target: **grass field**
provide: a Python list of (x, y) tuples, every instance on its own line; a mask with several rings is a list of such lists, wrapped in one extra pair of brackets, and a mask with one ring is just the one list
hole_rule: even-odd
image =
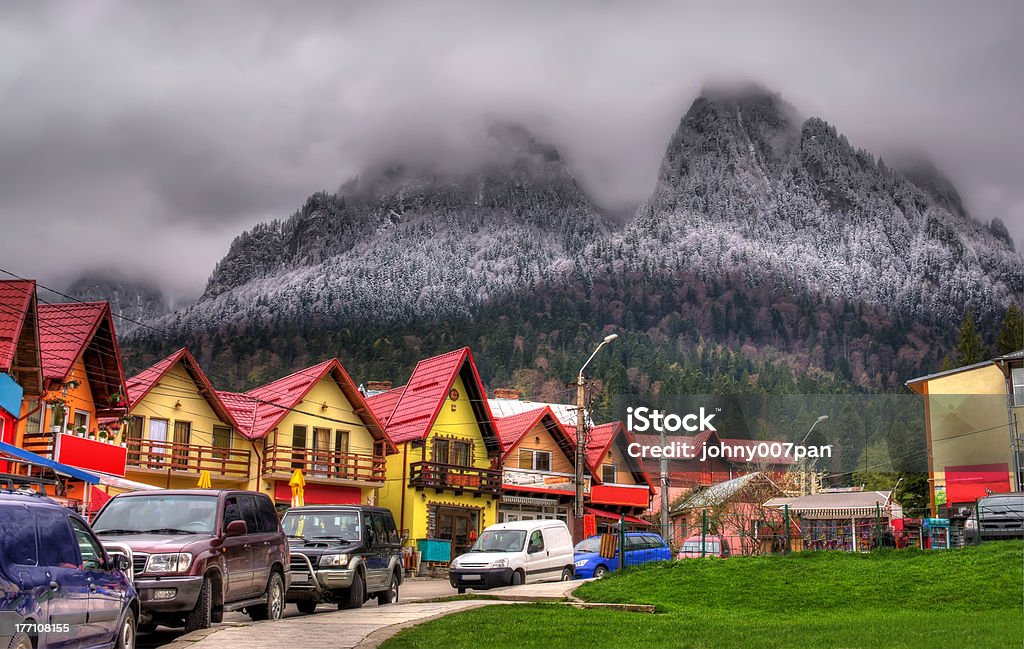
[(891, 647), (972, 648), (1022, 647), (1024, 640), (1024, 542), (1005, 542), (951, 551), (884, 551), (871, 554), (850, 554), (838, 552), (797, 553), (787, 557), (739, 557), (726, 560), (692, 560), (651, 565), (582, 586), (575, 594), (586, 601), (655, 604), (656, 614), (577, 609), (557, 603), (486, 607), (449, 616), (404, 631), (385, 643), (381, 649), (538, 649), (769, 648)]

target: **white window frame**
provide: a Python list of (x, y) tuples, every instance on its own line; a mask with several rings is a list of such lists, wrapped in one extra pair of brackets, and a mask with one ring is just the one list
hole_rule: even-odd
[(78, 415), (84, 415), (85, 419), (85, 423), (84, 427), (88, 433), (91, 421), (90, 414), (86, 411), (76, 409), (70, 416), (70, 420), (73, 424)]
[[(551, 451), (536, 449), (520, 449), (520, 469), (528, 469), (538, 471), (545, 471), (550, 472), (552, 464), (552, 455)], [(538, 469), (537, 457), (541, 454), (546, 455), (548, 459), (547, 469)], [(530, 465), (525, 467), (523, 466), (521, 461), (523, 452), (527, 452), (530, 453)]]
[[(617, 475), (618, 471), (616, 463), (603, 463), (601, 466), (601, 476), (603, 484), (617, 484)], [(611, 467), (613, 474), (613, 479), (609, 481), (606, 479), (605, 470), (607, 467)]]
[(1013, 402), (1012, 400), (1014, 406), (1024, 406), (1024, 367), (1011, 368), (1011, 379)]

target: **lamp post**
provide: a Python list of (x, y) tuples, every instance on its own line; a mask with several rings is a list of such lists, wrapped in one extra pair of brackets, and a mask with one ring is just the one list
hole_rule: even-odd
[[(829, 415), (822, 415), (817, 418), (808, 431), (804, 436), (798, 446), (803, 446), (809, 436), (816, 426), (816, 425), (829, 419)], [(802, 487), (801, 491), (803, 491), (807, 484), (807, 462), (805, 457), (801, 459), (801, 475)], [(813, 493), (813, 484), (810, 491)]]
[(587, 422), (585, 412), (585, 382), (584, 371), (589, 364), (597, 354), (601, 348), (617, 339), (617, 334), (610, 334), (604, 338), (580, 369), (577, 378), (576, 464), (574, 515), (575, 519), (582, 519), (584, 512), (583, 500), (584, 502), (583, 483), (584, 478), (586, 428)]

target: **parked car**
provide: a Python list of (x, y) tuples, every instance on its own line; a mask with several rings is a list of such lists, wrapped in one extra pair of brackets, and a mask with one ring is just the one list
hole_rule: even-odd
[(117, 495), (107, 502), (93, 522), (93, 528), (104, 542), (129, 547), (132, 555), (135, 586), (139, 593), (142, 607), (140, 629), (152, 629), (158, 624), (184, 627), (188, 631), (209, 627), (211, 622), (220, 622), (225, 611), (244, 610), (253, 620), (278, 619), (283, 615), (287, 585), (288, 545), (272, 502), (266, 495), (248, 490), (196, 490), (143, 491)]
[[(619, 569), (620, 563), (618, 552), (611, 558), (600, 556), (601, 534), (583, 540), (575, 546), (574, 562), (576, 578), (602, 578), (611, 572)], [(658, 561), (672, 560), (672, 551), (659, 535), (646, 532), (626, 532), (625, 537), (625, 562), (627, 567)]]
[(130, 577), (130, 565), (124, 559), (109, 556), (84, 519), (44, 496), (1, 490), (0, 495), (0, 647), (23, 649), (106, 647), (134, 649), (140, 604)]
[(291, 584), (287, 592), (287, 601), (296, 603), (301, 612), (312, 613), (320, 602), (336, 603), (339, 609), (360, 607), (369, 597), (375, 597), (379, 605), (397, 603), (403, 578), (401, 541), (392, 513), (383, 507), (354, 506), (311, 506), (287, 510), (282, 520), (282, 527), (289, 540), (291, 555)]
[(727, 539), (718, 535), (705, 535), (703, 554), (701, 546), (702, 539), (701, 535), (695, 535), (687, 538), (683, 543), (680, 551), (677, 556), (678, 559), (709, 557), (726, 558), (730, 555), (729, 545)]
[(992, 540), (1016, 538), (1024, 538), (1024, 492), (1014, 492), (989, 495), (979, 499), (976, 511), (964, 523), (964, 539), (967, 544), (975, 544), (983, 540)]
[(468, 552), (455, 558), (449, 566), (449, 582), (462, 595), (468, 588), (482, 590), (496, 587), (546, 581), (570, 581), (574, 576), (572, 539), (565, 522), (557, 520), (534, 520), (503, 523), (490, 526), (483, 531)]

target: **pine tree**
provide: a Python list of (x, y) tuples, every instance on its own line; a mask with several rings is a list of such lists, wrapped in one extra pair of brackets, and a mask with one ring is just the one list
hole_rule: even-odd
[(968, 311), (959, 329), (959, 339), (952, 356), (947, 358), (944, 364), (946, 369), (965, 366), (983, 361), (988, 355), (988, 351), (984, 346), (980, 332), (976, 329), (973, 313)]
[(1004, 317), (996, 342), (996, 350), (999, 355), (1007, 354), (1024, 348), (1024, 314), (1016, 304), (1011, 304)]

